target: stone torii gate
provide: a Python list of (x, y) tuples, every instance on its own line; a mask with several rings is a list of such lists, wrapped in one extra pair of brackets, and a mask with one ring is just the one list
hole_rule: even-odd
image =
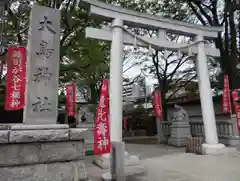
[[(112, 22), (112, 29), (98, 29), (90, 27), (86, 28), (86, 37), (94, 39), (109, 41), (111, 42), (110, 81), (110, 125), (111, 141), (122, 141), (122, 77), (123, 71), (122, 67), (123, 57), (123, 44), (134, 45), (134, 43), (142, 47), (151, 47), (158, 50), (165, 50), (187, 52), (191, 51), (192, 53), (197, 55), (196, 64), (198, 79), (200, 94), (201, 104), (205, 133), (205, 138), (206, 142), (203, 145), (203, 149), (206, 154), (216, 154), (220, 149), (225, 147), (224, 145), (219, 143), (217, 135), (215, 115), (212, 98), (212, 93), (210, 85), (209, 74), (206, 56), (219, 57), (220, 54), (218, 49), (206, 47), (204, 43), (205, 40), (211, 40), (217, 37), (218, 33), (222, 31), (222, 27), (211, 27), (191, 24), (179, 21), (161, 18), (158, 16), (141, 13), (129, 10), (97, 1), (98, 0), (82, 0), (82, 5), (90, 6), (90, 11), (91, 15), (98, 19), (105, 21)], [(151, 30), (155, 30), (159, 33), (157, 38), (149, 38), (135, 35), (124, 28), (124, 25), (137, 28), (143, 28)], [(194, 37), (195, 42), (188, 44), (181, 43), (181, 44), (168, 41), (165, 37), (167, 32), (185, 36)]]

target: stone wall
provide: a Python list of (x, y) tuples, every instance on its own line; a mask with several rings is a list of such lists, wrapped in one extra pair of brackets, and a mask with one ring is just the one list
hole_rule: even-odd
[[(238, 126), (237, 127), (236, 115), (232, 115), (230, 116), (226, 114), (217, 114), (215, 115), (216, 119), (216, 125), (219, 142), (224, 144), (228, 146), (239, 146), (240, 140), (240, 136)], [(161, 121), (157, 120), (158, 132), (158, 142), (161, 143), (168, 143), (169, 138), (171, 138), (174, 124), (174, 121)], [(191, 136), (194, 137), (198, 136), (199, 137), (204, 137), (204, 124), (202, 120), (202, 115), (198, 115), (200, 116), (192, 116), (191, 115), (189, 125), (190, 123), (190, 128)]]
[(67, 125), (43, 125), (39, 126), (9, 125), (5, 126), (1, 125), (0, 128), (0, 171), (1, 181), (67, 181), (78, 181), (87, 179), (84, 162), (83, 133), (83, 129), (69, 129)]

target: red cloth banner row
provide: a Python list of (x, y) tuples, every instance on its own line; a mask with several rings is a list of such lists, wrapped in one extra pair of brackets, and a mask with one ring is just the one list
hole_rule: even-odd
[[(5, 109), (8, 110), (18, 110), (24, 108), (25, 96), (24, 97), (25, 92), (26, 76), (26, 50), (24, 47), (10, 46), (9, 45), (8, 50), (7, 68), (6, 79), (6, 83), (5, 104)], [(75, 116), (76, 112), (75, 106), (76, 92), (76, 87), (75, 83), (71, 83), (73, 84), (68, 84), (66, 87), (66, 109), (68, 116)]]
[[(227, 113), (232, 113), (231, 107), (230, 92), (229, 84), (229, 80), (227, 75), (224, 75), (224, 86), (222, 98), (222, 112)], [(236, 113), (236, 119), (239, 130), (240, 128), (240, 104), (236, 103), (236, 100), (239, 100), (240, 98), (238, 94), (238, 91), (240, 91), (236, 89), (232, 91), (232, 96), (233, 104), (234, 108), (233, 109), (234, 113)]]

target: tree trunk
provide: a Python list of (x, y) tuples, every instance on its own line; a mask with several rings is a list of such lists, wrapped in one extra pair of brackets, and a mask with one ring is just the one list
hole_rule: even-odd
[(164, 121), (168, 121), (167, 112), (167, 103), (165, 97), (166, 94), (164, 90), (162, 91), (161, 92), (161, 98), (162, 102), (161, 100), (162, 106), (162, 111), (163, 119)]
[(230, 84), (232, 89), (234, 89), (238, 88), (237, 81), (236, 72), (237, 54), (237, 34), (234, 19), (235, 21), (234, 12), (229, 12), (229, 24), (230, 28), (231, 42), (230, 40), (231, 46), (230, 44), (231, 49), (231, 53), (229, 59), (231, 67), (230, 69), (229, 76), (231, 77), (230, 80)]

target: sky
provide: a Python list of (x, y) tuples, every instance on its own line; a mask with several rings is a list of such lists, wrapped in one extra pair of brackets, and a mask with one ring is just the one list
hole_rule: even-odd
[[(139, 75), (144, 76), (145, 78), (146, 84), (152, 88), (150, 89), (153, 89), (153, 85), (158, 83), (157, 79), (155, 78), (146, 71), (144, 71), (140, 70), (144, 68), (144, 66), (151, 66), (154, 64), (148, 54), (149, 52), (150, 51), (145, 49), (145, 56), (146, 57), (148, 57), (148, 60), (146, 61), (142, 61), (141, 57), (145, 57), (144, 56), (139, 55), (138, 57), (137, 54), (132, 51), (129, 54), (129, 58), (124, 61), (123, 65), (123, 75), (124, 77), (133, 78)], [(167, 73), (171, 73), (175, 68), (175, 66), (177, 65), (173, 64), (169, 66), (167, 70)], [(179, 70), (183, 70), (187, 68), (187, 66), (191, 66), (186, 63), (182, 65), (179, 69)], [(160, 64), (164, 65), (164, 62), (159, 56)], [(142, 62), (143, 63), (132, 66), (133, 65), (137, 63), (135, 62)], [(171, 53), (170, 51), (167, 51), (166, 54)], [(137, 58), (133, 58), (134, 54)], [(175, 59), (178, 57), (171, 57)]]
[(153, 84), (157, 83), (157, 80), (153, 77), (150, 75), (149, 76), (143, 73), (141, 70), (144, 66), (145, 65), (150, 65), (152, 64), (151, 61), (146, 62), (140, 65), (131, 66), (133, 65), (137, 62), (141, 62), (141, 58), (134, 58), (131, 56), (139, 57), (132, 51), (133, 52), (129, 53), (129, 58), (126, 59), (123, 64), (123, 76), (129, 78), (133, 78), (139, 75), (141, 75), (145, 77), (146, 84), (150, 86), (151, 88), (153, 85)]

